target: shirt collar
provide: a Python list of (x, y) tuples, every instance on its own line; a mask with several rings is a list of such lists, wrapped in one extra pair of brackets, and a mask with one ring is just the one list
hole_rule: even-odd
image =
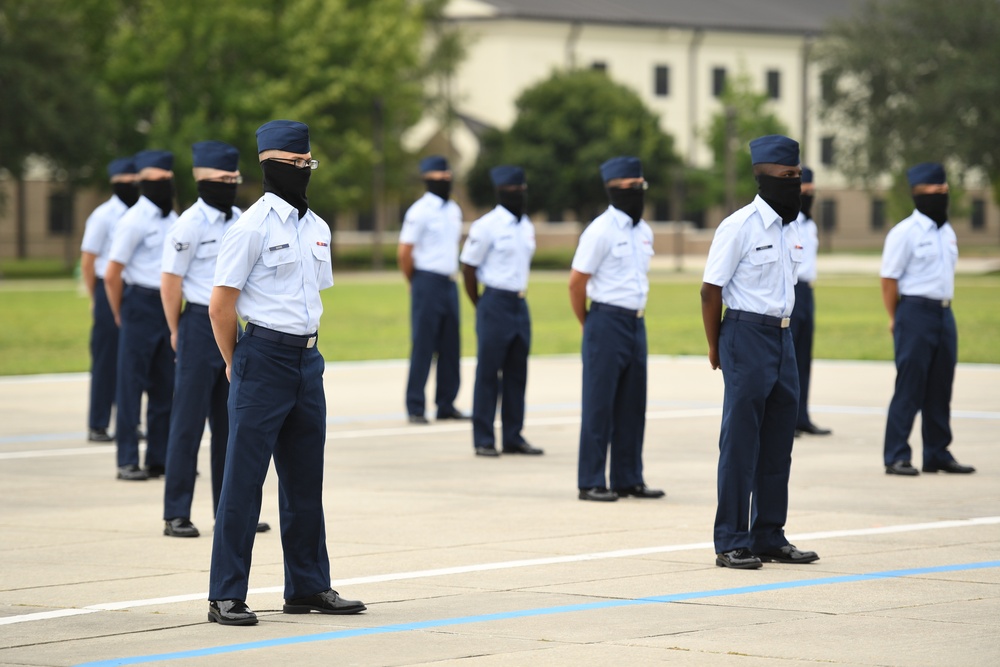
[(780, 216), (757, 194), (752, 202), (755, 206), (758, 213), (762, 219), (765, 228), (768, 228), (776, 222), (780, 225), (782, 223)]
[[(914, 208), (913, 216), (915, 219), (925, 231), (933, 231), (939, 229), (936, 222), (918, 210)], [(944, 224), (948, 224), (947, 220)]]
[(222, 211), (210, 205), (201, 198), (199, 198), (196, 203), (200, 208), (204, 216), (210, 223), (223, 222), (225, 221), (224, 214)]
[(510, 225), (517, 224), (521, 221), (517, 218), (507, 208), (497, 203), (495, 210), (499, 212), (503, 216), (503, 220), (506, 224)]
[(293, 211), (298, 211), (293, 206), (277, 195), (270, 192), (265, 192), (262, 198), (279, 216), (283, 223), (288, 222)]
[(137, 201), (133, 208), (136, 208), (146, 216), (151, 218), (164, 219), (170, 215), (173, 211), (164, 216), (159, 206), (143, 195), (137, 200)]
[(625, 229), (633, 226), (633, 222), (631, 216), (618, 209), (613, 206), (609, 206), (608, 211), (611, 215), (613, 220), (620, 228)]

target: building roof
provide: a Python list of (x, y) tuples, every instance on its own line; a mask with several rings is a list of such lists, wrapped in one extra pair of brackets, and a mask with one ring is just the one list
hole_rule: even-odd
[(606, 24), (634, 25), (730, 31), (798, 34), (823, 32), (831, 20), (846, 19), (852, 14), (859, 0), (453, 0), (446, 13), (449, 18), (467, 20), (515, 19)]

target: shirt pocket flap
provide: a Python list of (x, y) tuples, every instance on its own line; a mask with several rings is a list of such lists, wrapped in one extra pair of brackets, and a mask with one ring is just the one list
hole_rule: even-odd
[(328, 245), (320, 245), (317, 243), (312, 244), (312, 253), (316, 260), (323, 261), (330, 261), (331, 257), (330, 249)]
[(296, 249), (286, 244), (278, 244), (278, 246), (273, 246), (264, 250), (262, 254), (262, 263), (269, 268), (273, 268), (295, 262), (296, 258)]
[(631, 244), (626, 242), (624, 243), (619, 243), (612, 247), (611, 253), (614, 257), (621, 258), (631, 256), (632, 253)]
[(214, 257), (218, 255), (220, 247), (220, 244), (218, 240), (209, 240), (207, 241), (202, 241), (198, 246), (195, 255), (196, 258), (205, 258)]
[(756, 248), (749, 253), (749, 260), (752, 265), (760, 266), (778, 261), (778, 250), (772, 246), (768, 246), (766, 247), (760, 247)]

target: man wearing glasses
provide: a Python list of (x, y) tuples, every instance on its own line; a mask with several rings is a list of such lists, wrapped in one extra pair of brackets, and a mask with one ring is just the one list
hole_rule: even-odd
[[(642, 458), (647, 388), (647, 339), (644, 316), (649, 287), (648, 272), (653, 250), (653, 232), (642, 218), (646, 184), (640, 160), (630, 156), (620, 156), (607, 160), (599, 169), (612, 205), (588, 226), (581, 236), (572, 264), (569, 286), (571, 306), (582, 327), (583, 389), (578, 471), (579, 500), (611, 502), (622, 496), (655, 499), (666, 495), (662, 490), (647, 488), (643, 478)], [(604, 475), (610, 446), (610, 488)], [(589, 311), (586, 303), (588, 296), (591, 301)]]
[[(199, 198), (195, 204), (182, 213), (170, 231), (163, 249), (161, 283), (161, 299), (169, 328), (171, 345), (177, 355), (173, 403), (167, 451), (164, 502), (164, 535), (176, 537), (197, 537), (199, 532), (190, 519), (199, 448), (207, 418), (211, 431), (211, 477), (214, 515), (221, 490), (229, 426), (227, 406), (229, 383), (225, 373), (225, 363), (214, 340), (208, 309), (219, 251), (224, 234), (242, 214), (234, 205), (238, 184), (243, 181), (239, 171), (239, 153), (236, 148), (219, 141), (202, 141), (192, 145), (193, 167)], [(258, 532), (267, 528), (267, 524), (258, 524)], [(182, 313), (182, 300), (187, 302)]]
[[(323, 307), (319, 291), (333, 286), (329, 226), (309, 209), (306, 192), (311, 172), (319, 166), (311, 156), (308, 127), (297, 121), (277, 120), (263, 124), (256, 133), (265, 194), (239, 218), (222, 239), (209, 306), (214, 334), (231, 383), (229, 397), (229, 438), (211, 560), (208, 621), (228, 625), (256, 625), (258, 616), (246, 606), (252, 549), (261, 507), (261, 490), (272, 456), (278, 477), (281, 530), (285, 575), (283, 613), (354, 614), (367, 609), (362, 602), (343, 599), (332, 589), (322, 501), (326, 423), (326, 402), (323, 382), (324, 360), (317, 347), (317, 332)], [(246, 321), (246, 334), (238, 339), (238, 317)]]

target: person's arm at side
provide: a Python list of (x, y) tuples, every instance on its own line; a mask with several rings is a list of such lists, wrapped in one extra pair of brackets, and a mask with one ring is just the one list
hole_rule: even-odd
[(164, 271), (161, 275), (161, 286), (160, 293), (165, 315), (170, 332), (170, 340), (172, 348), (176, 353), (177, 347), (177, 339), (182, 301), (182, 289), (183, 277)]
[(120, 309), (123, 291), (123, 286), (122, 273), (125, 265), (115, 261), (109, 261), (106, 267), (104, 281), (105, 290), (108, 298), (109, 306), (113, 314), (116, 325), (121, 326), (120, 315)]
[(237, 340), (238, 330), (238, 318), (236, 310), (236, 303), (241, 291), (235, 288), (223, 286), (215, 286), (212, 291), (209, 306), (209, 314), (216, 342), (226, 364), (227, 379), (231, 380), (231, 363)]
[(708, 283), (703, 283), (700, 292), (701, 296), (703, 323), (709, 348), (708, 357), (713, 371), (721, 367), (718, 348), (721, 325), (722, 305), (722, 287)]
[(894, 324), (896, 309), (899, 301), (898, 280), (884, 277), (881, 280), (881, 287), (883, 302), (886, 310), (889, 316), (889, 330), (890, 334), (894, 332)]
[(462, 263), (461, 268), (465, 290), (473, 306), (477, 306), (479, 297), (478, 284), (476, 273), (477, 267)]
[(83, 282), (87, 290), (91, 300), (91, 305), (93, 306), (94, 291), (96, 283), (96, 276), (95, 267), (96, 255), (85, 251), (81, 253), (81, 274)]
[(413, 244), (399, 243), (397, 249), (397, 262), (400, 270), (406, 278), (408, 283), (412, 282), (412, 278), (414, 270), (413, 251)]
[(569, 297), (571, 306), (575, 315), (582, 326), (584, 325), (587, 314), (586, 303), (586, 288), (591, 275), (572, 269), (570, 274), (569, 285)]

